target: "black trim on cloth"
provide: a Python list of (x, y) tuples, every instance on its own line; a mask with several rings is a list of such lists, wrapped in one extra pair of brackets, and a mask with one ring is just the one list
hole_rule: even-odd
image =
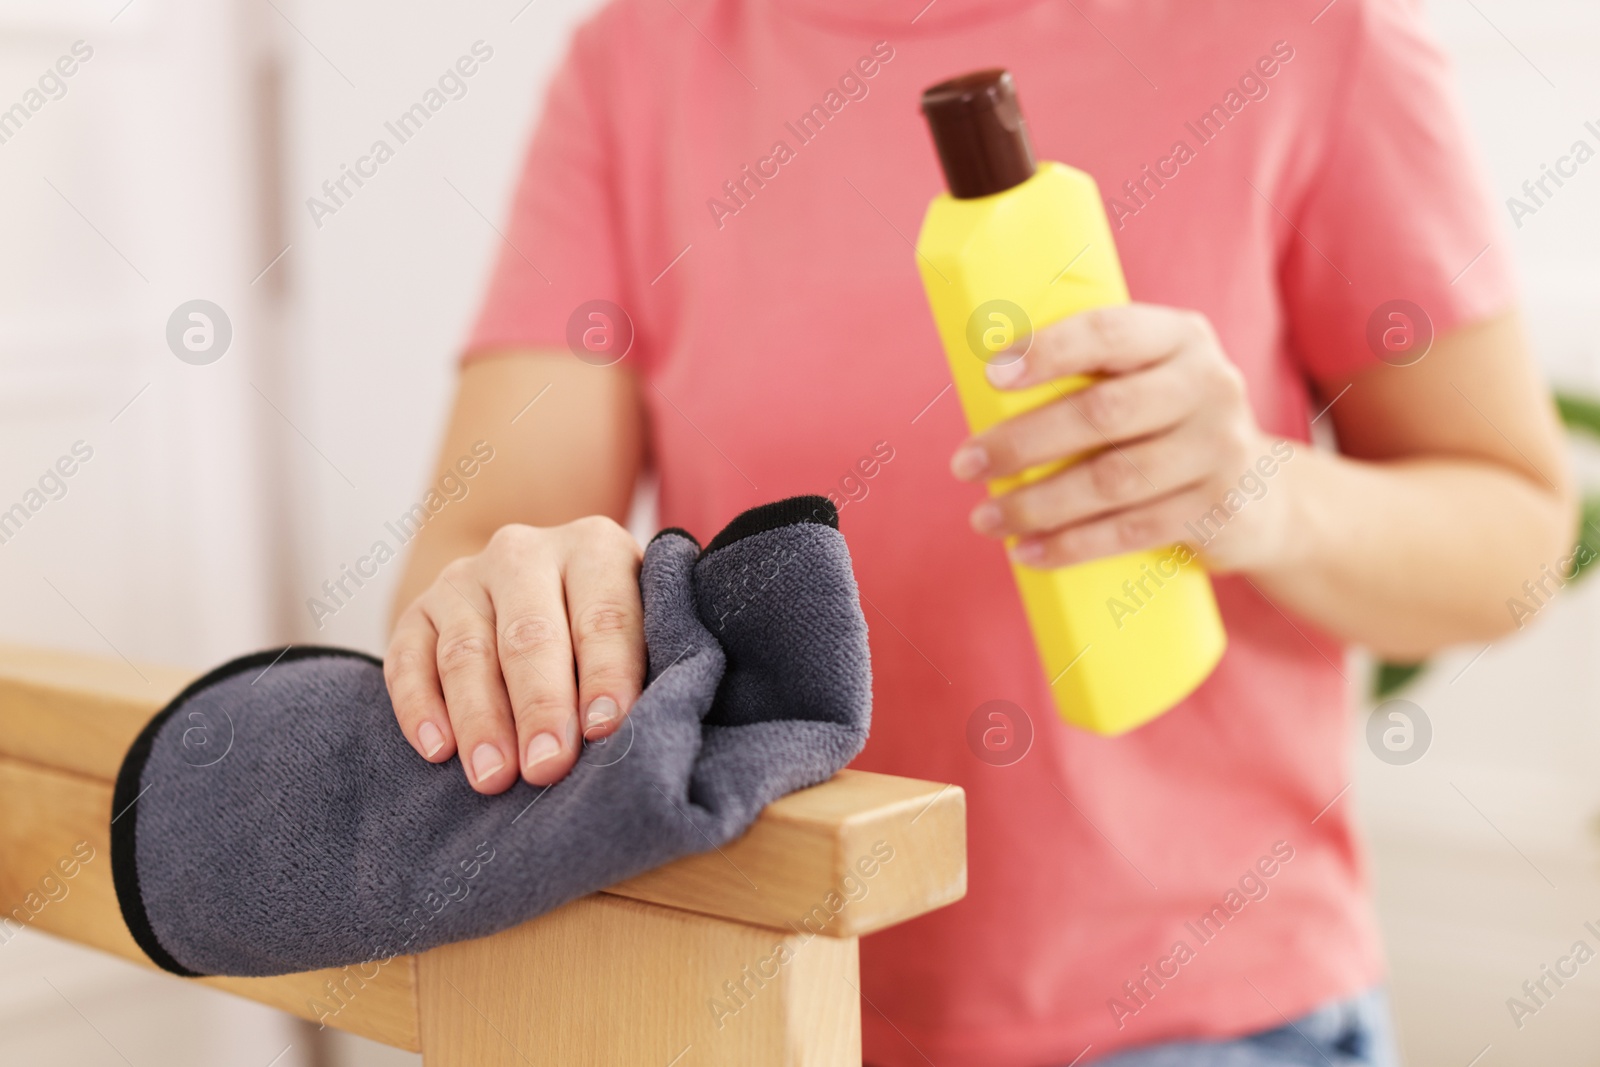
[(184, 967), (162, 946), (154, 932), (141, 898), (136, 857), (137, 841), (137, 816), (132, 810), (142, 794), (140, 783), (156, 737), (167, 722), (192, 696), (231, 677), (259, 667), (265, 670), (278, 663), (318, 657), (342, 657), (359, 659), (381, 666), (382, 661), (363, 652), (320, 646), (290, 646), (245, 655), (221, 665), (188, 685), (144, 727), (125, 755), (114, 786), (110, 828), (111, 864), (116, 894), (125, 923), (138, 945), (155, 964), (171, 973), (186, 977), (201, 977), (201, 973)]
[(834, 504), (825, 497), (816, 495), (802, 495), (751, 508), (734, 518), (705, 548), (702, 555), (706, 555), (751, 536), (786, 526), (812, 522), (838, 530), (838, 511)]
[(652, 537), (650, 544), (663, 537), (669, 535), (675, 535), (690, 541), (698, 548), (700, 547), (699, 540), (686, 530), (679, 527), (668, 527), (661, 530)]

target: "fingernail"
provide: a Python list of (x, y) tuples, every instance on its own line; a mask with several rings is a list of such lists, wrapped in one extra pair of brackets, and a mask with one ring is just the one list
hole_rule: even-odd
[(533, 768), (560, 752), (560, 742), (553, 733), (543, 732), (534, 736), (527, 745), (526, 762), (528, 767)]
[(1036, 565), (1043, 561), (1045, 553), (1044, 546), (1037, 542), (1021, 542), (1013, 547), (1010, 554), (1015, 561), (1030, 565)]
[(418, 729), (418, 738), (423, 748), (425, 755), (430, 758), (436, 755), (443, 747), (446, 740), (439, 728), (431, 722), (424, 721)]
[(493, 775), (505, 765), (505, 761), (500, 751), (490, 743), (482, 743), (474, 750), (473, 759), (473, 770), (475, 778), (480, 782)]
[(985, 449), (980, 445), (967, 445), (958, 450), (953, 457), (951, 465), (952, 471), (957, 478), (964, 480), (974, 479), (982, 475), (988, 468), (989, 460)]
[(616, 701), (608, 696), (600, 696), (593, 700), (589, 705), (585, 715), (585, 732), (591, 732), (602, 728), (619, 716), (620, 709)]
[(991, 384), (998, 387), (1006, 387), (1020, 380), (1026, 369), (1026, 362), (1019, 356), (1008, 356), (1003, 354), (995, 360), (986, 364), (986, 376)]
[(987, 534), (999, 532), (1002, 522), (1002, 515), (999, 507), (992, 502), (985, 502), (977, 507), (971, 514), (971, 523), (979, 532)]

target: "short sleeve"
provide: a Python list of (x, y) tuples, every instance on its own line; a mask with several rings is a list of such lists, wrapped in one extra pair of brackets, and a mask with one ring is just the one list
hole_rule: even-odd
[(601, 86), (605, 82), (592, 38), (581, 29), (547, 92), (544, 110), (528, 149), (487, 292), (463, 353), (463, 361), (510, 347), (568, 348), (569, 322), (588, 321), (594, 309), (624, 305), (615, 170)]
[(1358, 23), (1335, 101), (1331, 139), (1297, 212), (1280, 273), (1295, 349), (1312, 379), (1329, 383), (1376, 364), (1388, 336), (1382, 326), (1396, 309), (1411, 317), (1402, 301), (1421, 309), (1434, 337), (1511, 307), (1516, 295), (1507, 232), (1494, 215), (1455, 93), (1448, 59), (1422, 25), (1415, 5), (1399, 0), (1374, 0), (1352, 7)]

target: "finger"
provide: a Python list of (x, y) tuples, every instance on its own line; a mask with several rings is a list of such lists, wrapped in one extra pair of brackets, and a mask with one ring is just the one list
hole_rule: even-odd
[(1067, 376), (1122, 374), (1168, 359), (1184, 346), (1210, 339), (1210, 328), (1203, 316), (1190, 311), (1149, 304), (1129, 304), (1091, 309), (1037, 330), (1027, 342), (1026, 353), (1020, 359), (990, 361), (986, 372), (992, 384), (1004, 388), (1023, 388)]
[(576, 761), (580, 748), (572, 648), (562, 583), (561, 559), (556, 545), (548, 532), (527, 527), (506, 527), (497, 533), (489, 551), (492, 560), (489, 583), (498, 633), (498, 652), (515, 728), (517, 752), (522, 777), (532, 785), (550, 785), (566, 776)]
[(402, 615), (393, 634), (384, 663), (384, 675), (397, 720), (406, 738), (422, 756), (432, 762), (444, 762), (456, 753), (455, 741), (435, 662), (438, 633), (421, 610), (414, 607)]
[(510, 787), (517, 779), (516, 738), (496, 647), (492, 608), (486, 591), (466, 564), (451, 564), (424, 597), (423, 608), (439, 635), (436, 662), (448, 711), (468, 781), (479, 793), (496, 794)]
[(990, 536), (1003, 537), (1043, 533), (1136, 506), (1200, 483), (1216, 468), (1222, 448), (1217, 430), (1198, 420), (1189, 420), (1168, 433), (1104, 450), (1049, 477), (984, 502), (973, 511), (970, 522), (977, 531)]
[(1129, 509), (1074, 525), (1050, 533), (1021, 539), (1012, 548), (1011, 555), (1016, 561), (1032, 567), (1043, 569), (1067, 566), (1135, 551), (1162, 548), (1189, 539), (1184, 524), (1207, 509), (1203, 489), (1193, 487)]
[(598, 519), (583, 530), (574, 529), (574, 534), (587, 540), (588, 550), (569, 556), (566, 571), (566, 594), (577, 664), (579, 705), (585, 738), (609, 737), (619, 726), (639, 695), (646, 672), (642, 606), (638, 582), (641, 550), (628, 532), (610, 520)]
[(1193, 414), (1204, 401), (1204, 363), (1195, 352), (1127, 375), (1104, 379), (1077, 393), (1063, 393), (1062, 398), (1000, 423), (965, 443), (952, 459), (952, 472), (965, 480), (1005, 477), (1035, 466), (1152, 435), (1171, 428)]

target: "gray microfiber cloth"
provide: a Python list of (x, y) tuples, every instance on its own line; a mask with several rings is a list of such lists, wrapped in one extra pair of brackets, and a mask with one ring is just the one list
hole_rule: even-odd
[(457, 761), (428, 764), (408, 745), (395, 721), (379, 661), (347, 650), (291, 647), (237, 659), (194, 682), (146, 727), (125, 758), (115, 789), (111, 826), (114, 881), (127, 926), (153, 962), (176, 974), (261, 976), (368, 962), (492, 933), (686, 854), (709, 850), (738, 836), (771, 800), (831, 777), (862, 749), (870, 722), (870, 674), (865, 623), (836, 511), (824, 497), (799, 497), (744, 512), (704, 549), (683, 530), (664, 530), (646, 548), (640, 577), (649, 665), (646, 687), (621, 729), (604, 743), (588, 745), (569, 777), (546, 789), (521, 783), (495, 797), (472, 791)]

